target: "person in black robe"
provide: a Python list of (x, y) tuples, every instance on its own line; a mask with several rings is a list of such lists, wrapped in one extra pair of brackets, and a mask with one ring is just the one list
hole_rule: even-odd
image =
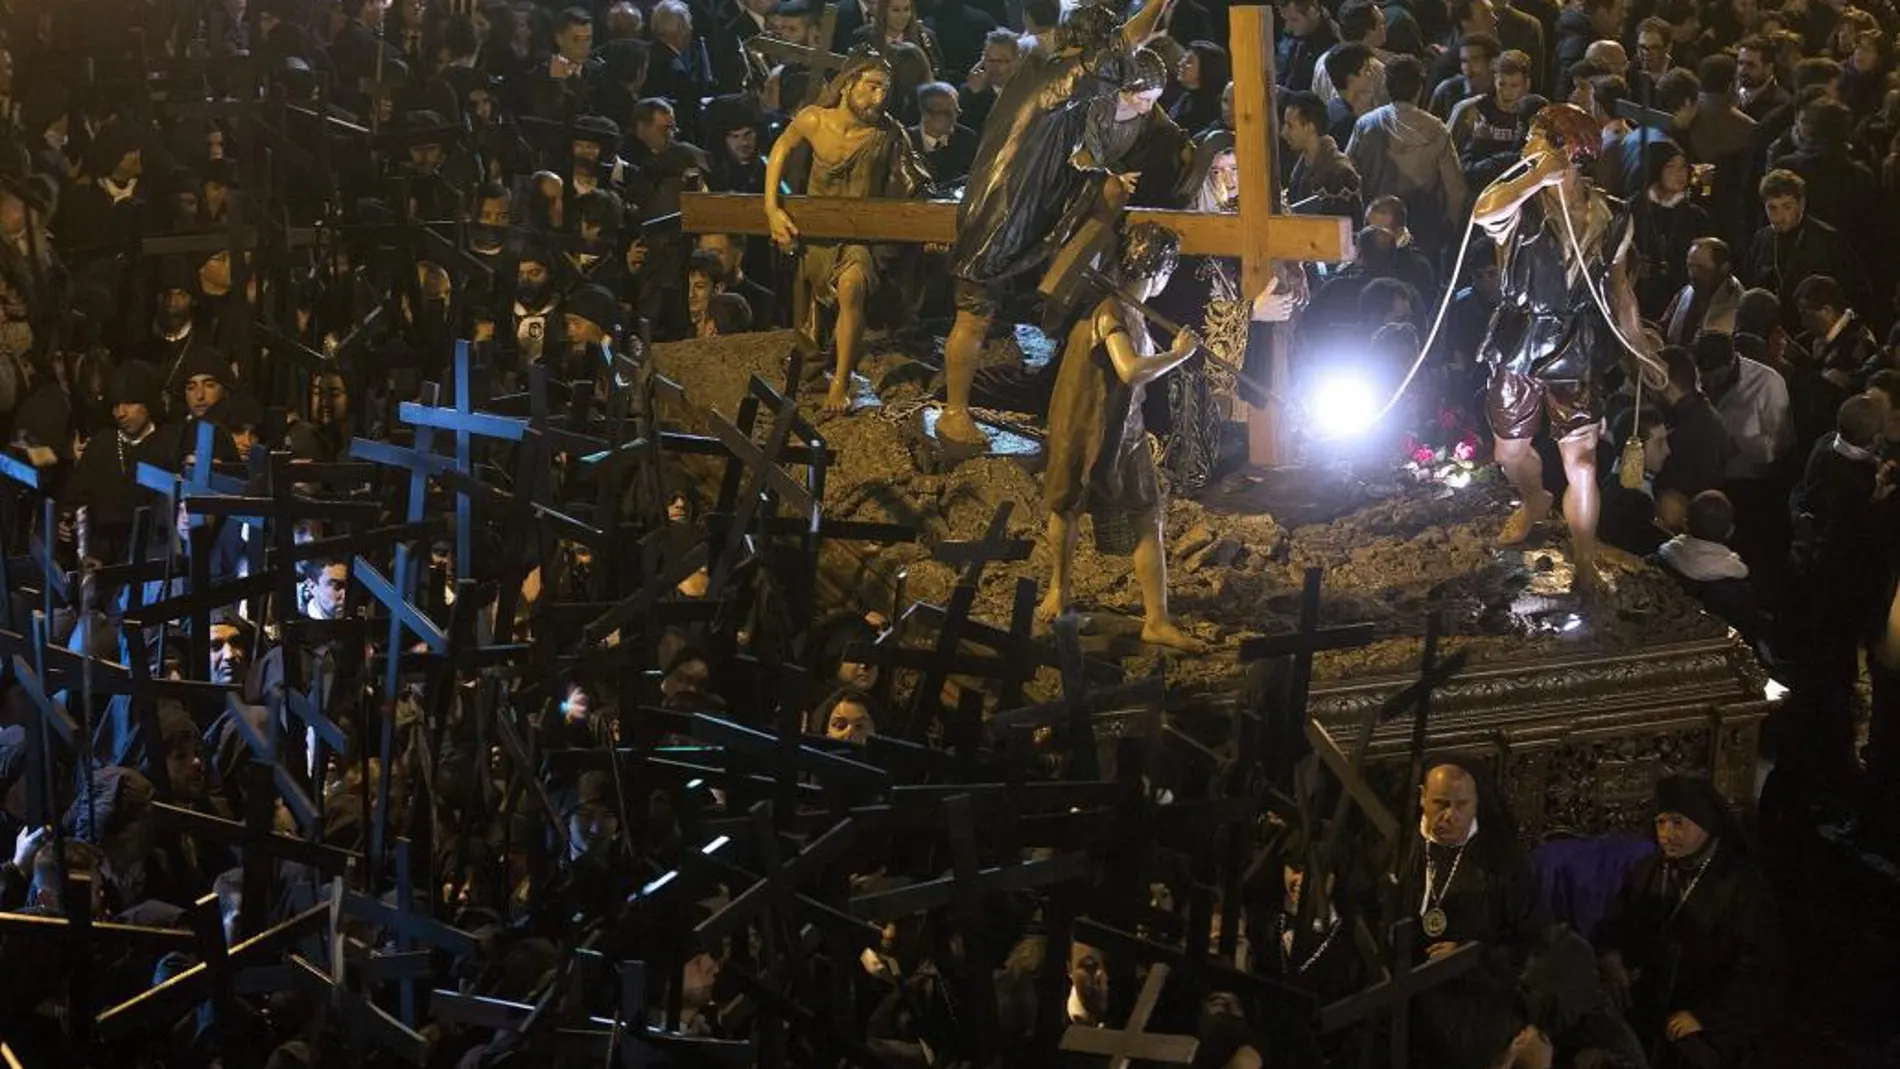
[(1527, 862), (1518, 845), (1514, 822), (1481, 769), (1454, 758), (1430, 763), (1419, 794), (1423, 811), (1418, 830), (1419, 840), (1402, 872), (1401, 900), (1419, 920), (1419, 958), (1436, 960), (1471, 942), (1480, 943), (1483, 971), (1500, 986), (1511, 986), (1550, 920)]
[(143, 496), (136, 481), (137, 465), (142, 462), (170, 469), (178, 455), (175, 432), (157, 425), (156, 417), (161, 405), (161, 389), (157, 374), (146, 364), (133, 361), (114, 370), (107, 393), (117, 427), (93, 435), (75, 466), (65, 489), (65, 503), (80, 514), (82, 556), (107, 564), (124, 560), (134, 513)]
[(1742, 1064), (1751, 1044), (1773, 1026), (1780, 991), (1783, 954), (1770, 894), (1720, 793), (1706, 780), (1673, 775), (1656, 784), (1654, 809), (1658, 853), (1637, 865), (1596, 933), (1602, 974), (1614, 994), (1628, 1004), (1631, 1023), (1653, 1053), (1652, 1066), (1705, 1069)]

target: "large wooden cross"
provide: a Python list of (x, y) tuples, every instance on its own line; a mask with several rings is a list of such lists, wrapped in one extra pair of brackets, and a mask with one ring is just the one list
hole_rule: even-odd
[[(1274, 260), (1340, 262), (1353, 258), (1352, 221), (1346, 217), (1278, 214), (1277, 203), (1270, 88), (1273, 82), (1272, 15), (1267, 6), (1235, 6), (1230, 16), (1235, 102), (1235, 144), (1242, 192), (1238, 213), (1208, 213), (1146, 209), (1128, 211), (1127, 222), (1159, 222), (1180, 234), (1183, 254), (1239, 259), (1242, 268), (1241, 291), (1249, 302), (1268, 287)], [(816, 198), (788, 197), (787, 206), (804, 238), (950, 245), (956, 237), (957, 202), (880, 199), (871, 204), (857, 198)], [(689, 233), (768, 234), (762, 196), (733, 194), (686, 193), (681, 196), (682, 228)], [(1250, 412), (1250, 460), (1266, 467), (1286, 461), (1283, 415), (1267, 407)], [(1288, 358), (1284, 324), (1272, 329), (1270, 385), (1279, 394), (1288, 390)]]

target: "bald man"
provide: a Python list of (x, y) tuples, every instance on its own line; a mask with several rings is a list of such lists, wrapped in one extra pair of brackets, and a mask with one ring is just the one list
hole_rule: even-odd
[(1407, 874), (1406, 897), (1418, 919), (1423, 956), (1437, 959), (1472, 941), (1484, 944), (1484, 964), (1495, 977), (1516, 978), (1532, 945), (1551, 922), (1503, 808), (1482, 797), (1477, 776), (1458, 762), (1441, 762), (1430, 767), (1420, 788), (1422, 848)]

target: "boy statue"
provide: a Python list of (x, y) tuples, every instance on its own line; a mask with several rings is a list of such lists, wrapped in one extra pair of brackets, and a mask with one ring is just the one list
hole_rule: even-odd
[(1163, 501), (1142, 415), (1145, 388), (1194, 354), (1201, 341), (1190, 329), (1179, 332), (1168, 350), (1156, 352), (1139, 305), (1164, 290), (1179, 259), (1179, 236), (1157, 223), (1130, 226), (1122, 237), (1116, 271), (1122, 292), (1104, 298), (1070, 330), (1052, 398), (1048, 429), (1044, 500), (1049, 512), (1048, 537), (1055, 554), (1051, 585), (1037, 612), (1045, 623), (1069, 610), (1080, 513), (1087, 508), (1095, 518), (1097, 546), (1113, 553), (1105, 534), (1125, 524), (1134, 536), (1133, 561), (1143, 606), (1142, 641), (1195, 653), (1205, 647), (1169, 620), (1162, 527)]

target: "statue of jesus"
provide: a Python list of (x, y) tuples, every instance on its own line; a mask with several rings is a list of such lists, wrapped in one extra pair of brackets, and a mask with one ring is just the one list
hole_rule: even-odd
[[(789, 253), (797, 245), (798, 229), (778, 194), (789, 156), (801, 144), (810, 146), (811, 164), (806, 192), (810, 196), (851, 197), (913, 197), (924, 191), (930, 177), (899, 122), (884, 110), (893, 75), (888, 64), (877, 52), (856, 52), (827, 87), (819, 102), (801, 109), (773, 147), (765, 175), (765, 210), (774, 243)], [(819, 305), (837, 308), (835, 371), (825, 405), (827, 412), (850, 409), (850, 380), (862, 347), (866, 307), (881, 283), (878, 249), (862, 243), (816, 241), (804, 243), (799, 272), (808, 297), (799, 311), (799, 330), (815, 342), (819, 337)]]

